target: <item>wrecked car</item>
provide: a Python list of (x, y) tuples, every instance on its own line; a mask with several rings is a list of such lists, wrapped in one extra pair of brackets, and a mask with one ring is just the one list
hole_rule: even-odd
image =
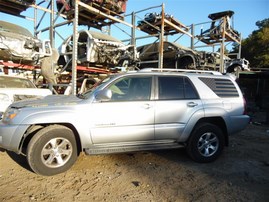
[[(233, 73), (239, 71), (250, 71), (249, 62), (249, 61), (244, 58), (238, 58), (238, 59), (227, 57), (229, 56), (224, 55), (224, 72), (222, 73)], [(216, 52), (203, 52), (202, 50), (203, 56), (202, 62), (201, 66), (207, 69), (212, 69), (220, 71), (220, 63), (221, 58), (220, 53)]]
[[(231, 18), (234, 14), (234, 12), (229, 10), (230, 11), (226, 11), (215, 13), (209, 14), (208, 18), (209, 18), (212, 20), (210, 28), (204, 31), (202, 29), (200, 35), (197, 36), (199, 39), (200, 40), (207, 44), (211, 44), (222, 41), (223, 35), (224, 34), (222, 34), (224, 30), (232, 37), (237, 40), (240, 41), (240, 33), (239, 35), (238, 31), (234, 30), (231, 24)], [(224, 25), (224, 18), (225, 20), (225, 28)]]
[(250, 71), (249, 62), (249, 61), (244, 58), (234, 59), (229, 58), (225, 60), (225, 72), (230, 73), (236, 72), (239, 71)]
[[(78, 24), (81, 25), (85, 25), (89, 27), (93, 27), (97, 29), (102, 30), (102, 27), (106, 27), (114, 23), (116, 22), (110, 20), (105, 16), (99, 14), (99, 12), (101, 12), (107, 15), (109, 15), (119, 19), (124, 20), (124, 16), (122, 15), (126, 10), (126, 4), (127, 0), (81, 0), (76, 2), (78, 2), (79, 15), (78, 20)], [(76, 5), (74, 0), (57, 0), (56, 3), (57, 9), (60, 14), (63, 14), (62, 17), (70, 20), (74, 18), (75, 12), (75, 5)], [(90, 7), (95, 11), (93, 12), (90, 11), (89, 7)], [(82, 5), (84, 6), (79, 6)]]
[[(162, 23), (162, 13), (158, 13), (154, 12), (155, 13), (148, 13), (145, 15), (143, 20), (139, 20), (137, 23), (137, 28), (141, 29), (140, 30), (145, 32), (149, 34), (156, 34), (160, 32)], [(164, 20), (173, 24), (176, 26), (180, 27), (183, 30), (187, 32), (189, 29), (189, 27), (183, 24), (179, 21), (173, 17), (174, 16), (166, 13), (164, 13)], [(169, 26), (164, 26), (164, 35), (170, 35), (177, 34), (178, 32)]]
[[(92, 4), (95, 4), (99, 6), (114, 12), (120, 14), (125, 12), (126, 10), (126, 4), (127, 0), (82, 0), (80, 1), (91, 6), (95, 6)], [(66, 13), (74, 8), (75, 3), (74, 0), (56, 0), (56, 3), (58, 11), (61, 11), (63, 6), (63, 13)]]
[(35, 0), (0, 0), (0, 12), (8, 13), (9, 14), (14, 15), (18, 15), (20, 14), (28, 8), (29, 8), (30, 5), (35, 3)]
[[(162, 18), (162, 13), (148, 13), (144, 16), (144, 20), (142, 20), (138, 21), (138, 25), (137, 26), (139, 27), (144, 25), (148, 23), (147, 22), (151, 24), (153, 24), (160, 21)], [(166, 13), (164, 17), (169, 20), (170, 19), (174, 18), (173, 17), (172, 15), (167, 14)]]
[[(216, 52), (197, 51), (186, 47), (180, 46), (179, 44), (165, 41), (163, 45), (163, 68), (188, 69), (197, 69), (216, 70), (220, 71), (220, 53)], [(158, 68), (159, 46), (159, 42), (145, 45), (137, 48), (137, 51), (139, 55), (139, 61), (137, 66), (142, 69), (150, 67), (154, 68)], [(224, 73), (232, 73), (238, 71), (249, 71), (249, 62), (245, 59), (233, 59), (225, 55), (224, 60)]]
[(2, 116), (2, 115), (9, 105), (14, 102), (23, 100), (28, 99), (44, 97), (44, 96), (51, 95), (52, 93), (49, 89), (45, 89), (37, 88), (33, 82), (26, 78), (14, 76), (0, 75), (0, 120)]
[[(201, 61), (201, 54), (198, 52), (189, 48), (184, 47), (179, 45), (179, 44), (166, 41), (165, 41), (163, 45), (163, 66), (166, 68), (187, 69), (195, 69), (195, 68), (200, 66)], [(149, 67), (156, 68), (158, 67), (159, 47), (159, 42), (156, 42), (156, 43), (144, 45), (137, 48), (137, 52), (139, 53), (139, 57), (140, 61), (138, 66), (140, 67), (138, 68), (144, 68)]]
[(9, 61), (16, 63), (30, 65), (34, 65), (38, 63), (39, 59), (43, 58), (47, 56), (51, 56), (52, 52), (50, 41), (46, 40), (42, 41), (33, 36), (28, 30), (20, 26), (4, 21), (0, 21), (0, 60)]
[[(81, 30), (78, 34), (77, 48), (78, 50), (77, 60), (80, 65), (85, 66), (106, 67), (110, 68), (118, 66), (127, 66), (134, 63), (134, 58), (136, 58), (136, 52), (134, 46), (130, 45), (126, 45), (119, 40), (112, 37), (113, 36), (107, 35), (102, 33), (89, 30)], [(59, 48), (59, 52), (60, 56), (58, 61), (58, 65), (60, 65), (64, 67), (72, 64), (73, 39), (73, 35), (72, 35), (66, 39)]]

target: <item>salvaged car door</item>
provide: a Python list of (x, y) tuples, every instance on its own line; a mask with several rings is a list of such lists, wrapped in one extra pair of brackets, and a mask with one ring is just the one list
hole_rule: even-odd
[(136, 144), (136, 141), (143, 145), (143, 142), (147, 143), (154, 140), (154, 101), (151, 101), (151, 95), (152, 77), (150, 76), (145, 77), (137, 76), (132, 76), (119, 79), (108, 87), (112, 92), (112, 97), (109, 101), (93, 103), (93, 113), (92, 115), (94, 118), (91, 124), (91, 133), (93, 144), (117, 143), (129, 145), (130, 144)]
[(156, 100), (155, 110), (155, 134), (156, 140), (177, 140), (180, 136), (190, 118), (194, 115), (193, 114), (200, 110), (202, 114), (203, 111), (202, 103), (197, 94), (196, 90), (189, 79), (185, 77), (181, 76), (158, 76), (158, 96)]

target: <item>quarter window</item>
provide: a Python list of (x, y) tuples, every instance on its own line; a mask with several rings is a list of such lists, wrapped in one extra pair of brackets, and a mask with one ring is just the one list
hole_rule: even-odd
[(202, 77), (198, 78), (204, 83), (218, 96), (223, 98), (226, 97), (239, 97), (238, 91), (237, 90), (232, 81), (228, 79), (213, 78), (209, 78)]

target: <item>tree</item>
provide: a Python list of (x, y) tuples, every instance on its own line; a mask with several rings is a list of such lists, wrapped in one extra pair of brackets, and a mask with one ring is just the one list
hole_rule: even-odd
[(251, 67), (262, 68), (269, 68), (269, 18), (268, 18), (261, 21), (256, 22), (256, 26), (258, 26), (258, 30), (253, 31), (248, 37), (242, 41), (242, 45), (241, 47), (242, 49), (241, 56), (249, 60)]

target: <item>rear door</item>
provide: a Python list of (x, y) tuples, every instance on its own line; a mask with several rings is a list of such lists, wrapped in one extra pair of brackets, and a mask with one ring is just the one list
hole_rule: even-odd
[(156, 140), (178, 140), (189, 120), (196, 111), (203, 110), (202, 103), (200, 99), (196, 90), (191, 82), (187, 77), (181, 76), (158, 76), (157, 81), (158, 85), (158, 89), (155, 109), (155, 136)]

